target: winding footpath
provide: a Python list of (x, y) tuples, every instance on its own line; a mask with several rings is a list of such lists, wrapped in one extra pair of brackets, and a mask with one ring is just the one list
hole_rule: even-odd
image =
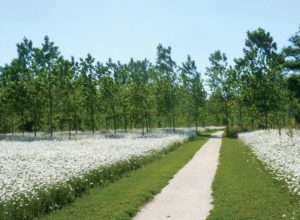
[(209, 214), (209, 211), (213, 208), (212, 188), (211, 188), (214, 176), (216, 172), (219, 159), (219, 152), (222, 140), (221, 137), (223, 132), (220, 131), (213, 134), (210, 138), (200, 149), (188, 163), (171, 179), (169, 183), (159, 194), (155, 196), (153, 200), (142, 208), (138, 214), (134, 217), (134, 220), (164, 220), (168, 219), (177, 220), (199, 220), (206, 219)]

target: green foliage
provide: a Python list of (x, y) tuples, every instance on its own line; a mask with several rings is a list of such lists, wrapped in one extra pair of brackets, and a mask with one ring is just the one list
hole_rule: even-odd
[(229, 109), (228, 105), (230, 100), (232, 96), (232, 90), (233, 86), (232, 75), (231, 76), (232, 71), (229, 71), (227, 62), (227, 58), (225, 54), (220, 51), (216, 51), (210, 55), (209, 60), (211, 64), (211, 65), (206, 71), (206, 75), (209, 77), (208, 82), (211, 89), (221, 106), (222, 106), (225, 113), (225, 120), (226, 130), (228, 134), (229, 128)]
[(294, 107), (295, 113), (295, 119), (298, 124), (300, 124), (300, 75), (294, 74), (292, 74), (288, 76), (287, 82), (288, 88), (292, 94), (296, 97), (297, 101), (296, 105), (295, 103), (295, 109)]
[(285, 66), (287, 68), (295, 73), (299, 73), (300, 71), (300, 28), (299, 26), (299, 31), (293, 36), (289, 39), (289, 40), (291, 44), (290, 46), (284, 48), (283, 50), (283, 54), (286, 59)]
[[(277, 47), (270, 33), (259, 27), (257, 30), (247, 32), (247, 37), (245, 42), (244, 55), (242, 58), (234, 59), (236, 65), (228, 67), (226, 55), (219, 51), (214, 52), (209, 58), (211, 65), (207, 69), (208, 83), (211, 89), (211, 94), (206, 104), (208, 114), (207, 118), (215, 124), (222, 124), (227, 126), (227, 134), (230, 136), (235, 136), (237, 132), (262, 128), (276, 127), (278, 128), (290, 126), (290, 120), (299, 114), (297, 103), (294, 96), (291, 91), (291, 87), (295, 87), (294, 79), (290, 79), (286, 76), (286, 72), (284, 56), (276, 51)], [(298, 50), (294, 50), (294, 57)]]
[(243, 130), (262, 128), (289, 126), (291, 119), (299, 123), (299, 102), (294, 98), (300, 95), (298, 91), (297, 77), (288, 77), (285, 73), (290, 72), (298, 73), (297, 64), (299, 60), (299, 32), (290, 38), (291, 45), (283, 49), (282, 53), (277, 53), (277, 46), (270, 33), (261, 28), (247, 32), (243, 57), (235, 59), (235, 66), (229, 66), (226, 54), (218, 50), (209, 56), (210, 66), (206, 68), (207, 81), (211, 92), (206, 92), (201, 74), (197, 70), (194, 60), (189, 56), (181, 66), (177, 66), (171, 55), (172, 49), (158, 44), (156, 61), (153, 65), (147, 60), (136, 60), (132, 59), (127, 63), (114, 62), (111, 58), (102, 64), (89, 54), (77, 62), (73, 57), (69, 60), (62, 56), (57, 46), (46, 36), (41, 46), (36, 48), (31, 40), (25, 39), (17, 45), (18, 56), (8, 64), (0, 68), (0, 120), (0, 132), (9, 133), (29, 131), (35, 132), (40, 131), (49, 132), (51, 136), (54, 131), (89, 130), (93, 131), (101, 129), (123, 129), (141, 128), (142, 133), (148, 132), (152, 127), (170, 127), (183, 126), (226, 125), (228, 134), (233, 127)]
[(195, 61), (191, 59), (191, 58), (188, 54), (187, 60), (184, 64), (183, 62), (181, 69), (180, 67), (181, 80), (182, 78), (181, 94), (184, 98), (184, 106), (187, 108), (183, 108), (187, 114), (187, 118), (188, 117), (192, 115), (192, 119), (195, 123), (196, 131), (199, 123), (200, 113), (201, 107), (204, 106), (206, 95), (206, 91), (204, 90), (203, 81), (201, 78), (201, 74), (197, 71), (197, 68), (195, 64)]
[(231, 129), (227, 131), (225, 135), (228, 137), (232, 138), (236, 138), (238, 137), (238, 133), (245, 131), (246, 130), (241, 130), (238, 126), (234, 126), (230, 128)]
[(177, 79), (177, 75), (175, 71), (176, 63), (172, 60), (171, 55), (171, 47), (164, 48), (160, 43), (157, 48), (156, 71), (156, 86), (157, 90), (156, 97), (158, 101), (157, 106), (158, 107), (157, 112), (161, 112), (160, 116), (164, 116), (168, 119), (169, 123), (169, 127), (173, 127), (174, 132), (175, 130), (175, 119), (176, 95)]
[[(50, 136), (57, 130), (69, 130), (69, 135), (71, 139), (71, 130), (84, 130), (109, 129), (113, 128), (116, 132), (118, 128), (141, 128), (142, 133), (148, 132), (151, 127), (165, 127), (169, 126), (175, 128), (175, 120), (178, 119), (178, 126), (186, 126), (184, 111), (187, 108), (183, 105), (184, 99), (178, 96), (181, 86), (178, 81), (178, 70), (175, 63), (171, 57), (171, 47), (164, 48), (161, 44), (157, 49), (157, 61), (154, 66), (147, 60), (131, 60), (127, 65), (119, 62), (114, 62), (110, 59), (104, 64), (98, 62), (89, 54), (84, 58), (80, 58), (78, 63), (73, 57), (69, 60), (62, 57), (57, 46), (46, 36), (41, 47), (34, 47), (32, 41), (25, 38), (21, 43), (17, 45), (18, 57), (1, 69), (0, 75), (1, 121), (0, 132), (13, 132), (23, 131), (35, 132), (40, 131), (49, 132)], [(200, 115), (200, 102), (196, 96), (195, 82), (202, 86), (200, 76), (196, 76), (193, 87), (186, 88), (189, 94), (193, 94), (198, 107), (194, 108)]]

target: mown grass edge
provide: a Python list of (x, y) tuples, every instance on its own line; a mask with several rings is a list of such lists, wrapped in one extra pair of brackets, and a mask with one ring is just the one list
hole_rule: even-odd
[(214, 207), (207, 220), (224, 219), (262, 219), (266, 220), (270, 219), (300, 219), (300, 201), (299, 197), (291, 193), (284, 182), (274, 178), (267, 166), (256, 157), (251, 150), (238, 139), (225, 137), (221, 146), (220, 159), (220, 163), (213, 184), (213, 189)]

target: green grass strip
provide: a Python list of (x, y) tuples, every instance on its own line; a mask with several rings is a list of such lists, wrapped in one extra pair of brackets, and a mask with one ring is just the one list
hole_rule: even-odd
[(103, 220), (110, 219), (123, 219), (121, 220), (131, 219), (142, 205), (148, 201), (163, 188), (178, 170), (186, 164), (207, 140), (209, 136), (209, 132), (191, 141), (183, 144), (182, 146), (167, 154), (163, 157), (148, 164), (136, 170), (129, 173), (125, 177), (121, 178), (117, 181), (112, 183), (105, 187), (97, 187), (90, 190), (88, 194), (83, 196), (77, 200), (71, 205), (65, 207), (60, 210), (57, 210), (40, 219), (47, 220), (77, 220), (92, 220), (99, 219)]
[(224, 220), (245, 219), (267, 220), (282, 219), (300, 219), (300, 212), (299, 197), (291, 194), (284, 183), (273, 178), (264, 165), (250, 152), (249, 148), (244, 145), (237, 139), (224, 138), (221, 150), (220, 164), (218, 168), (216, 176), (213, 183), (214, 208), (211, 213), (208, 219), (220, 219)]

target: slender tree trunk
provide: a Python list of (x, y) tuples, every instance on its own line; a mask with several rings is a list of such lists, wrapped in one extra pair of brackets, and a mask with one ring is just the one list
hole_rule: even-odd
[(172, 128), (172, 119), (171, 115), (168, 116), (169, 122), (169, 128)]
[(251, 119), (251, 130), (254, 131), (254, 118), (252, 113), (250, 117)]
[(92, 107), (91, 112), (92, 116), (91, 114), (92, 119), (91, 117), (92, 121), (92, 131), (94, 135), (95, 131), (95, 125), (94, 110), (94, 100), (92, 100)]
[(268, 129), (268, 112), (265, 111), (264, 113), (265, 125), (265, 129)]
[(225, 116), (226, 120), (225, 118), (226, 122), (226, 133), (228, 134), (229, 133), (229, 129), (228, 114), (228, 105), (226, 101), (225, 102)]
[(188, 127), (191, 127), (190, 116), (189, 112), (187, 116)]
[(22, 134), (24, 137), (25, 130), (24, 132), (25, 128), (24, 117), (24, 110), (22, 110), (21, 115), (21, 119), (22, 123), (21, 121), (22, 125)]
[(196, 112), (195, 118), (195, 122), (196, 132), (198, 131), (198, 116)]
[(37, 123), (37, 118), (36, 120), (37, 116), (36, 113), (37, 115), (36, 104), (34, 104), (33, 113), (33, 126), (34, 136), (36, 137)]
[(12, 115), (11, 124), (11, 130), (14, 135), (14, 120)]
[(195, 111), (194, 109), (195, 113), (194, 111), (195, 115), (195, 121), (196, 133), (198, 130), (198, 107), (195, 101)]
[(150, 132), (150, 130), (152, 126), (151, 127), (152, 120), (151, 119), (151, 115), (149, 113), (148, 118), (149, 130)]
[(142, 121), (141, 119), (142, 125), (142, 134), (144, 137), (144, 132), (145, 134), (144, 129), (144, 114), (142, 112), (142, 118), (141, 116)]
[(124, 129), (126, 133), (127, 131), (127, 110), (125, 105), (123, 110), (124, 120)]
[(146, 114), (146, 119), (145, 117), (146, 121), (146, 131), (148, 134), (149, 130), (149, 125), (148, 114)]
[(116, 136), (117, 128), (116, 121), (116, 117), (114, 113), (113, 119), (114, 127), (114, 132)]
[(132, 114), (130, 114), (130, 128), (132, 131), (133, 127), (133, 123)]
[(277, 121), (276, 119), (277, 123), (277, 126), (279, 135), (281, 136), (281, 129), (280, 116), (279, 118), (278, 113), (276, 113), (276, 117)]
[(75, 130), (77, 136), (78, 128), (78, 121), (77, 116), (77, 112), (75, 109), (75, 117), (74, 115), (75, 119), (74, 117), (75, 121)]
[(52, 83), (50, 79), (50, 85), (49, 94), (50, 114), (50, 136), (52, 139), (53, 135), (53, 118), (52, 120), (53, 114), (53, 107), (52, 92)]
[(71, 135), (72, 123), (71, 117), (70, 116), (69, 123), (69, 139), (71, 139)]
[(171, 92), (171, 96), (172, 110), (172, 122), (173, 132), (175, 132), (175, 91), (174, 93), (173, 88), (172, 86)]
[(107, 132), (109, 128), (108, 121), (108, 117), (106, 115), (105, 120), (105, 124)]
[(114, 131), (115, 136), (116, 134), (117, 126), (116, 125), (116, 121), (115, 108), (114, 103), (113, 101), (112, 106), (113, 117)]
[(280, 137), (281, 135), (281, 130), (280, 121), (279, 124), (278, 130)]
[(173, 130), (175, 133), (175, 111), (173, 107), (172, 114), (172, 122)]
[(243, 130), (243, 117), (242, 108), (240, 104), (239, 109), (239, 122), (241, 130)]
[(161, 123), (159, 115), (157, 115), (157, 118), (158, 128), (161, 128)]
[(59, 123), (60, 125), (60, 131), (63, 132), (64, 128), (64, 123), (63, 119), (60, 119)]

